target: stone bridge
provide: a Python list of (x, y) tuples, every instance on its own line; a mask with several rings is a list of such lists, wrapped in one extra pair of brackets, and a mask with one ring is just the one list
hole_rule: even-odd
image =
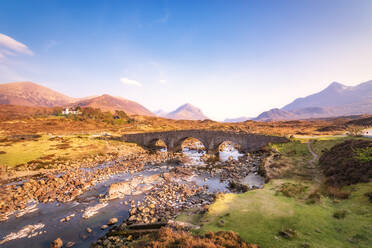
[(241, 152), (250, 152), (258, 150), (269, 143), (281, 143), (290, 141), (286, 137), (271, 136), (259, 134), (242, 133), (223, 131), (201, 130), (178, 130), (174, 131), (153, 132), (130, 134), (126, 134), (121, 137), (123, 141), (135, 143), (146, 148), (155, 148), (157, 140), (161, 140), (166, 144), (168, 152), (177, 152), (182, 150), (182, 144), (184, 140), (191, 137), (199, 140), (205, 147), (208, 154), (217, 154), (219, 150), (219, 146), (225, 141), (229, 141), (240, 145)]

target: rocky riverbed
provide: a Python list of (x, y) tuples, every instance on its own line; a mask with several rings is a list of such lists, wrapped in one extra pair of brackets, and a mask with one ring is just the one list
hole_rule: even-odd
[[(203, 162), (202, 157), (208, 161), (207, 157), (199, 150), (188, 150), (183, 154), (171, 155), (165, 152), (140, 154), (136, 157), (118, 158), (113, 161), (103, 163), (93, 166), (70, 169), (64, 173), (54, 174), (1, 186), (0, 209), (3, 222), (0, 225), (0, 241), (4, 247), (18, 247), (26, 242), (29, 247), (46, 247), (59, 236), (64, 243), (78, 247), (88, 247), (92, 241), (97, 241), (98, 247), (106, 238), (96, 239), (105, 234), (110, 226), (119, 223), (123, 225), (166, 222), (172, 219), (185, 209), (194, 208), (206, 209), (214, 199), (216, 193), (236, 190), (231, 185), (246, 185), (245, 190), (262, 186), (263, 180), (258, 174), (258, 168), (265, 154), (256, 154), (249, 156), (240, 156), (240, 160), (234, 160), (232, 156), (227, 161)], [(261, 184), (256, 182), (261, 180)]]

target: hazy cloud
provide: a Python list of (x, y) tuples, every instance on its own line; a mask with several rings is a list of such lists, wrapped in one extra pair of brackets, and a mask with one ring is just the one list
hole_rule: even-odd
[(170, 16), (170, 15), (169, 11), (166, 11), (164, 15), (160, 18), (155, 21), (158, 23), (166, 23), (168, 20)]
[(33, 55), (34, 53), (25, 45), (6, 35), (0, 33), (0, 58), (4, 58), (7, 56), (13, 56), (18, 54)]
[(49, 40), (46, 42), (45, 49), (47, 51), (53, 47), (54, 47), (59, 44), (58, 43), (58, 42), (54, 40)]
[(122, 77), (121, 79), (120, 77), (120, 82), (123, 84), (127, 85), (131, 85), (139, 87), (143, 86), (142, 85), (142, 84), (135, 80), (133, 80), (126, 78)]

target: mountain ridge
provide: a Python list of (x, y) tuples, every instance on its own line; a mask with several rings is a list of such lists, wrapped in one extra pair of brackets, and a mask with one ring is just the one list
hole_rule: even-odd
[(46, 87), (33, 82), (25, 81), (27, 82), (16, 82), (0, 84), (0, 104), (4, 104), (20, 106), (39, 107), (69, 107), (76, 106), (100, 108), (105, 111), (123, 110), (129, 114), (133, 115), (133, 114), (154, 116), (154, 114), (143, 106), (133, 101), (120, 97), (116, 97), (106, 94), (99, 96), (90, 96), (82, 98), (75, 98), (65, 95)]
[(276, 108), (266, 111), (257, 116), (254, 120), (259, 121), (284, 120), (306, 119), (313, 118), (333, 117), (340, 116), (362, 114), (372, 114), (372, 80), (358, 84), (355, 86), (347, 86), (337, 82), (333, 82), (321, 91), (304, 97), (297, 98), (293, 101), (280, 109)]

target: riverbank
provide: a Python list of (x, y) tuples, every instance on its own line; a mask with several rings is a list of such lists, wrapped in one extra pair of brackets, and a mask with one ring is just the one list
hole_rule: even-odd
[[(318, 164), (308, 147), (308, 140), (300, 140), (286, 144), (273, 145), (275, 157), (265, 165), (270, 181), (262, 189), (251, 191), (241, 194), (226, 194), (219, 196), (204, 215), (182, 214), (177, 220), (187, 221), (201, 227), (194, 233), (201, 234), (209, 232), (232, 230), (237, 233), (248, 243), (255, 243), (265, 248), (278, 247), (346, 247), (370, 247), (372, 232), (370, 217), (372, 213), (372, 206), (367, 195), (372, 189), (372, 182), (356, 184), (339, 188), (329, 187), (324, 184), (324, 177)], [(312, 141), (311, 148), (320, 157), (323, 151), (352, 138), (324, 138)]]

